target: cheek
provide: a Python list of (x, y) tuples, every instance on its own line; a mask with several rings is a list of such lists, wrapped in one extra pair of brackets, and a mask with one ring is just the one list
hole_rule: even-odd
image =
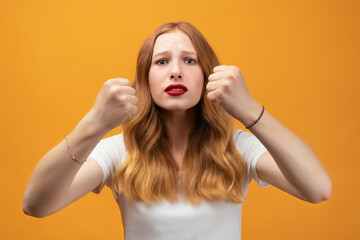
[(152, 100), (156, 103), (154, 104), (159, 104), (161, 101), (161, 93), (162, 93), (160, 85), (161, 81), (161, 77), (158, 72), (153, 69), (150, 68), (148, 76), (149, 82), (150, 93)]
[(148, 74), (148, 78), (150, 87), (150, 89), (153, 84), (153, 82), (155, 78), (154, 79), (154, 74), (152, 70), (152, 69), (151, 67)]
[(197, 75), (195, 83), (196, 94), (201, 97), (203, 91), (204, 85), (204, 77), (202, 72), (200, 73), (195, 74)]
[(148, 73), (149, 80), (149, 84), (155, 86), (159, 85), (165, 78), (166, 73), (162, 70), (159, 70), (159, 69), (155, 67), (153, 69), (152, 66), (149, 70), (149, 75)]
[(155, 88), (157, 84), (156, 81), (157, 78), (155, 73), (153, 73), (155, 72), (151, 70), (151, 69), (150, 67), (149, 76), (148, 74), (149, 83), (150, 91), (152, 96), (153, 96), (154, 90), (157, 88)]

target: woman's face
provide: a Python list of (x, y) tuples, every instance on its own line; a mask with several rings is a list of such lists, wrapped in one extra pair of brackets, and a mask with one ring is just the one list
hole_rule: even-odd
[(203, 72), (199, 63), (195, 49), (189, 37), (183, 31), (176, 31), (160, 35), (155, 42), (151, 64), (149, 72), (149, 81), (150, 91), (153, 99), (156, 104), (163, 109), (171, 111), (182, 110), (186, 110), (196, 105), (200, 100), (203, 88), (203, 83), (204, 79)]

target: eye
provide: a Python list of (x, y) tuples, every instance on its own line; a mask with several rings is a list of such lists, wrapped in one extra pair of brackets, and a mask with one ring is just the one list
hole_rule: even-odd
[(159, 59), (161, 60), (157, 60), (155, 63), (159, 65), (163, 65), (167, 63), (168, 61), (164, 59)]
[(186, 58), (185, 61), (185, 63), (190, 64), (195, 64), (196, 62), (194, 59), (190, 58)]

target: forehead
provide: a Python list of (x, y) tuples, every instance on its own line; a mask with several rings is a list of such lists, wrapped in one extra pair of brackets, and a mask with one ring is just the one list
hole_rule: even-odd
[(192, 51), (196, 53), (195, 49), (190, 39), (184, 32), (178, 30), (176, 31), (162, 34), (158, 36), (155, 42), (154, 47), (153, 54), (155, 54), (158, 52), (175, 50), (179, 50)]

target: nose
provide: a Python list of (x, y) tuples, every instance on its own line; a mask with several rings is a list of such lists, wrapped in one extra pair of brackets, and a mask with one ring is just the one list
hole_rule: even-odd
[(173, 62), (170, 74), (170, 79), (173, 80), (177, 80), (182, 79), (182, 76), (181, 69), (178, 62)]
[(172, 80), (181, 79), (182, 78), (181, 74), (177, 73), (173, 73), (175, 74), (171, 74), (170, 79)]

